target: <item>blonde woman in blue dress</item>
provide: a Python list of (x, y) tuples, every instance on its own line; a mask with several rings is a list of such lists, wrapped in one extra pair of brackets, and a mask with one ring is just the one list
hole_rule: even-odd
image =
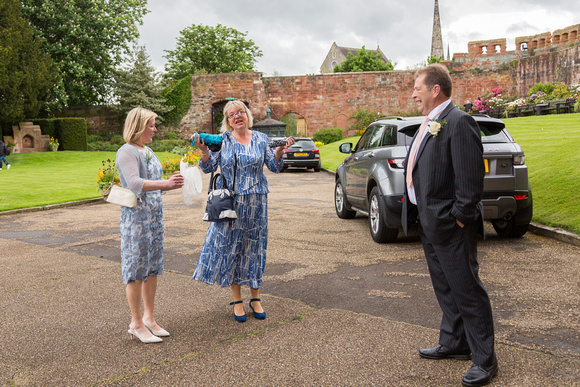
[[(268, 232), (267, 205), (268, 184), (263, 169), (264, 165), (273, 172), (278, 173), (283, 169), (282, 151), (295, 141), (289, 138), (285, 146), (278, 147), (275, 151), (268, 146), (268, 137), (263, 133), (251, 130), (253, 119), (251, 112), (242, 101), (235, 100), (227, 103), (224, 108), (224, 116), (221, 129), (223, 139), (221, 149), (212, 153), (199, 136), (192, 136), (196, 146), (201, 150), (200, 168), (205, 173), (217, 171), (218, 165), (227, 182), (229, 189), (235, 192), (234, 205), (238, 218), (232, 221), (210, 223), (193, 278), (208, 284), (218, 284), (224, 287), (232, 287), (234, 316), (237, 322), (247, 321), (241, 293), (241, 286), (249, 286), (251, 295), (248, 305), (257, 319), (264, 319), (266, 315), (261, 303), (259, 292), (265, 267)], [(233, 188), (235, 159), (237, 157), (237, 167), (235, 173), (235, 186)]]
[[(127, 333), (145, 343), (154, 343), (163, 341), (160, 336), (169, 336), (169, 332), (159, 326), (154, 317), (154, 307), (157, 284), (157, 276), (163, 274), (163, 244), (164, 238), (163, 215), (161, 192), (181, 188), (185, 182), (181, 174), (175, 174), (167, 180), (162, 179), (163, 168), (156, 155), (145, 144), (150, 143), (157, 130), (155, 126), (155, 113), (142, 108), (134, 108), (128, 114), (124, 126), (123, 137), (126, 142), (117, 152), (116, 163), (122, 186), (131, 190), (138, 198), (136, 208), (121, 207), (120, 229), (121, 233), (121, 257), (123, 281), (126, 285), (126, 293), (131, 313), (131, 322)], [(143, 315), (141, 311), (141, 304), (143, 304)]]

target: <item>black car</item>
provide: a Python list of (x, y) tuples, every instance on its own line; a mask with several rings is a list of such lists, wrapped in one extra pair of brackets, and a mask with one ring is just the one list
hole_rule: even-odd
[[(380, 119), (369, 125), (353, 149), (352, 143), (341, 143), (340, 151), (349, 155), (336, 170), (334, 199), (336, 212), (339, 217), (344, 219), (353, 218), (357, 212), (368, 216), (371, 235), (376, 242), (395, 242), (401, 223), (402, 202), (405, 181), (403, 175), (405, 157), (413, 137), (420, 125), (423, 117), (389, 117)], [(523, 150), (513, 139), (505, 128), (503, 121), (484, 115), (473, 115), (481, 130), (485, 166), (484, 191), (482, 202), (484, 207), (484, 219), (490, 220), (498, 235), (505, 237), (521, 237), (526, 233), (532, 217), (533, 205), (531, 187), (528, 178), (528, 171)]]
[(297, 137), (295, 140), (295, 144), (291, 145), (289, 148), (284, 150), (282, 156), (285, 170), (289, 167), (299, 167), (312, 168), (315, 172), (319, 172), (321, 169), (320, 157), (319, 150), (311, 138)]

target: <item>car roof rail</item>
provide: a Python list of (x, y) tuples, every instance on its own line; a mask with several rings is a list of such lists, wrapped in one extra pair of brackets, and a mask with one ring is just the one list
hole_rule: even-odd
[(471, 116), (486, 117), (493, 118), (487, 114), (479, 113), (470, 113)]
[(386, 117), (381, 117), (376, 119), (375, 122), (379, 120), (384, 120), (391, 119), (402, 120), (405, 118), (401, 116), (384, 116)]

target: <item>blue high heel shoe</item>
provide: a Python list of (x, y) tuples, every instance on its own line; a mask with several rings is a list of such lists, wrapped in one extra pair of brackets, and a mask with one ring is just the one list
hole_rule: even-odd
[(265, 312), (259, 313), (255, 312), (254, 309), (251, 304), (252, 304), (253, 301), (262, 301), (258, 298), (256, 298), (250, 300), (249, 305), (253, 312), (255, 318), (258, 319), (264, 319), (266, 318), (266, 314)]
[[(236, 315), (234, 310), (234, 317), (237, 322), (245, 322), (247, 318), (245, 313), (241, 316)], [(230, 305), (234, 305), (239, 304), (244, 302), (240, 300), (241, 301), (235, 301), (230, 303)]]

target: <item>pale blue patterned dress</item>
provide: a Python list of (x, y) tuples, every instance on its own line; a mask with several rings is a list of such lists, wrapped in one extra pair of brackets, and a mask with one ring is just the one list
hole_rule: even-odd
[(268, 234), (267, 205), (268, 184), (264, 172), (264, 165), (277, 174), (283, 168), (283, 160), (276, 161), (273, 150), (268, 147), (268, 137), (263, 133), (253, 130), (251, 142), (245, 146), (237, 142), (231, 133), (225, 133), (221, 150), (215, 153), (211, 152), (209, 160), (199, 166), (205, 174), (217, 170), (219, 166), (228, 183), (228, 188), (232, 190), (234, 165), (233, 144), (237, 158), (234, 206), (239, 219), (229, 222), (213, 222), (209, 225), (205, 240), (194, 274), (192, 278), (209, 284), (217, 283), (224, 288), (233, 284), (249, 286), (256, 289), (260, 287), (266, 262), (266, 254)]
[[(148, 148), (144, 151), (133, 148), (122, 148), (118, 151), (116, 160), (119, 171), (123, 177), (122, 182), (125, 188), (131, 188), (138, 197), (136, 208), (121, 207), (120, 231), (121, 235), (121, 257), (123, 282), (126, 284), (137, 280), (146, 281), (148, 276), (159, 275), (163, 273), (163, 251), (164, 233), (162, 199), (160, 190), (141, 192), (142, 180), (161, 180), (163, 172), (162, 165), (154, 153)], [(149, 158), (148, 162), (142, 162), (145, 172), (135, 174), (135, 168), (139, 168), (140, 162)], [(139, 152), (140, 161), (126, 162), (136, 156), (135, 149)], [(133, 181), (127, 184), (125, 180)], [(131, 147), (129, 144), (123, 147)], [(128, 172), (132, 172), (131, 176)]]

